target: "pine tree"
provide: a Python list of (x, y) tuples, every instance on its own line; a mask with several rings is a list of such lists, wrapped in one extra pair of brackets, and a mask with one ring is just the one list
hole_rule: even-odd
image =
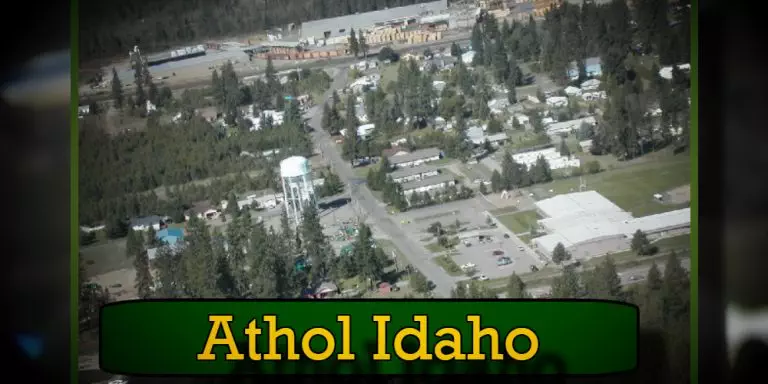
[(312, 205), (307, 205), (304, 209), (302, 221), (300, 229), (302, 236), (304, 251), (312, 266), (310, 275), (312, 282), (316, 284), (321, 282), (327, 277), (329, 261), (333, 255), (333, 251), (327, 238), (324, 233), (316, 208)]
[(371, 290), (375, 284), (383, 275), (383, 267), (382, 260), (376, 253), (377, 248), (373, 248), (374, 242), (371, 230), (367, 225), (361, 224), (358, 230), (357, 238), (353, 244), (353, 255), (356, 260), (359, 260), (361, 268), (360, 273), (362, 277), (368, 279)]
[(688, 274), (682, 266), (679, 259), (674, 251), (669, 254), (666, 262), (664, 271), (663, 284), (661, 293), (664, 312), (665, 324), (670, 324), (685, 318), (689, 314), (690, 296), (690, 284)]
[(651, 245), (646, 234), (642, 230), (638, 229), (633, 235), (630, 246), (631, 246), (631, 250), (635, 252), (639, 255), (648, 255)]
[(562, 262), (570, 260), (572, 255), (567, 251), (562, 243), (557, 243), (553, 250), (552, 255), (552, 261), (557, 264), (561, 264)]
[(417, 270), (410, 274), (410, 278), (409, 283), (410, 286), (414, 291), (423, 295), (427, 294), (430, 290), (429, 282), (426, 278), (421, 272)]
[(462, 282), (458, 282), (455, 287), (451, 292), (451, 298), (460, 299), (468, 298), (467, 285), (467, 283)]
[(343, 149), (343, 156), (348, 159), (353, 167), (355, 161), (358, 157), (359, 136), (357, 130), (358, 126), (358, 122), (356, 114), (356, 105), (354, 95), (348, 95), (346, 106), (345, 131)]
[(606, 259), (593, 270), (585, 276), (585, 290), (589, 298), (611, 300), (621, 300), (625, 297), (622, 293), (621, 281), (617, 273), (616, 267), (613, 261), (610, 257), (606, 257)]
[(499, 120), (492, 116), (489, 121), (487, 127), (487, 132), (490, 134), (494, 134), (502, 132), (503, 128), (502, 124)]
[(511, 299), (517, 299), (530, 298), (530, 294), (527, 292), (525, 283), (522, 280), (515, 272), (510, 277), (506, 287), (506, 298)]
[(357, 58), (360, 51), (360, 48), (358, 40), (356, 37), (354, 29), (350, 29), (350, 35), (348, 39), (348, 43), (350, 52)]
[(150, 263), (147, 252), (141, 248), (135, 255), (134, 266), (136, 271), (135, 286), (139, 299), (146, 299), (150, 297), (152, 293), (152, 285), (153, 287), (152, 275), (150, 269)]
[(129, 228), (127, 232), (126, 239), (126, 257), (134, 257), (142, 251), (144, 250), (144, 241), (142, 233)]
[(362, 32), (359, 34), (358, 41), (358, 48), (361, 53), (362, 53), (364, 58), (367, 58), (368, 50), (369, 52), (369, 47), (366, 41), (364, 34)]
[(584, 292), (579, 277), (574, 268), (570, 267), (566, 267), (563, 271), (562, 275), (553, 279), (550, 296), (553, 298), (580, 298), (584, 297)]
[(218, 264), (213, 251), (211, 237), (205, 222), (193, 215), (187, 225), (187, 236), (185, 237), (186, 245), (182, 251), (183, 257), (182, 257), (186, 280), (185, 289), (189, 296), (195, 298), (211, 298), (220, 297), (221, 293), (218, 289), (217, 284), (219, 277), (217, 268)]
[(461, 49), (457, 43), (456, 42), (452, 42), (450, 50), (451, 56), (459, 58), (457, 57), (461, 56)]
[(143, 85), (137, 83), (136, 88), (135, 105), (139, 107), (140, 108), (144, 108), (147, 100), (145, 92), (143, 88)]
[(113, 66), (112, 73), (112, 82), (111, 86), (112, 92), (112, 98), (114, 102), (115, 107), (119, 109), (123, 107), (124, 98), (122, 84), (120, 79), (115, 68)]
[(560, 145), (559, 152), (561, 156), (570, 158), (571, 154), (570, 150), (567, 144), (567, 139), (563, 138), (562, 137)]

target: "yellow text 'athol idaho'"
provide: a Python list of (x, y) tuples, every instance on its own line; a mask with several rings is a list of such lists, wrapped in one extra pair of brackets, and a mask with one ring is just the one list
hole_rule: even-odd
[[(418, 326), (392, 329), (388, 326), (391, 320), (391, 315), (374, 315), (371, 320), (375, 323), (376, 352), (369, 358), (378, 361), (390, 361), (394, 357), (404, 361), (427, 360), (502, 360), (510, 358), (519, 361), (531, 360), (539, 351), (539, 339), (535, 332), (528, 328), (514, 328), (502, 336), (496, 328), (481, 327), (481, 317), (477, 315), (466, 315), (466, 320), (471, 326), (470, 336), (455, 327), (443, 327), (436, 330), (433, 335), (438, 339), (434, 346), (429, 346), (428, 315), (414, 315), (413, 320)], [(302, 355), (311, 360), (318, 361), (330, 360), (353, 361), (358, 357), (351, 351), (351, 317), (347, 315), (338, 315), (336, 319), (340, 326), (337, 332), (321, 327), (311, 328), (299, 336), (295, 330), (288, 327), (278, 327), (276, 315), (266, 315), (262, 316), (263, 326), (261, 329), (254, 318), (242, 332), (247, 338), (247, 351), (240, 350), (236, 342), (232, 327), (233, 315), (210, 315), (208, 320), (211, 324), (210, 331), (204, 345), (202, 352), (197, 355), (197, 361), (215, 361), (218, 356), (212, 352), (215, 346), (228, 346), (228, 353), (224, 356), (224, 360), (237, 361), (249, 359), (255, 361), (299, 360)], [(404, 342), (408, 335), (417, 340), (418, 348), (405, 351)], [(524, 351), (516, 350), (514, 344), (517, 338), (527, 339), (529, 347)], [(313, 350), (311, 343), (314, 338), (322, 338), (325, 342), (324, 350)], [(257, 340), (259, 336), (267, 338), (267, 351), (257, 351)], [(286, 342), (286, 354), (278, 353), (278, 342), (282, 338)], [(484, 339), (490, 340), (490, 353), (483, 353), (481, 344)], [(471, 353), (462, 352), (461, 343), (471, 343)], [(300, 340), (300, 351), (296, 350), (296, 340)], [(392, 340), (392, 344), (388, 346), (388, 340)], [(388, 337), (391, 332), (393, 338)]]

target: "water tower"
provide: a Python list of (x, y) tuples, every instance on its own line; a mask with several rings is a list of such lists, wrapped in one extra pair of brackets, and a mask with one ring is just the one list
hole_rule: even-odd
[(284, 196), (284, 203), (287, 215), (297, 226), (300, 222), (303, 211), (306, 205), (310, 204), (316, 207), (316, 201), (315, 194), (312, 182), (311, 167), (308, 159), (300, 156), (295, 156), (284, 159), (280, 164), (280, 172)]

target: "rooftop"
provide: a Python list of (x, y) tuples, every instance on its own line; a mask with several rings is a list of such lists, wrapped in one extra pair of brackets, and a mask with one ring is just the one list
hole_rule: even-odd
[(436, 176), (402, 184), (402, 190), (405, 191), (413, 190), (418, 188), (440, 184), (452, 181), (455, 181), (455, 176), (451, 174), (444, 173)]
[(440, 169), (436, 166), (426, 165), (416, 167), (399, 169), (392, 172), (389, 175), (392, 179), (396, 179), (410, 176), (415, 175), (437, 171)]
[(448, 10), (447, 0), (440, 0), (431, 2), (369, 12), (324, 19), (309, 21), (302, 23), (300, 33), (303, 38), (313, 37), (318, 38), (324, 38), (325, 32), (329, 32), (329, 37), (335, 37), (349, 34), (350, 29), (360, 30), (373, 27), (377, 24), (386, 22), (392, 20), (438, 13)]
[(613, 212), (623, 212), (622, 209), (596, 191), (585, 191), (560, 195), (556, 196), (536, 202), (536, 206), (547, 216), (551, 218), (560, 218), (576, 214), (580, 214), (584, 215), (592, 213)]
[(192, 204), (192, 207), (188, 210), (189, 212), (198, 213), (204, 213), (209, 210), (214, 209), (215, 209), (215, 206), (208, 201), (200, 201)]
[(139, 217), (130, 219), (129, 223), (131, 227), (136, 226), (148, 226), (160, 223), (163, 218), (159, 216), (155, 215), (151, 215), (149, 216)]
[(425, 149), (417, 150), (410, 153), (398, 155), (393, 156), (389, 158), (390, 164), (396, 165), (437, 156), (440, 156), (441, 152), (439, 148), (427, 148)]

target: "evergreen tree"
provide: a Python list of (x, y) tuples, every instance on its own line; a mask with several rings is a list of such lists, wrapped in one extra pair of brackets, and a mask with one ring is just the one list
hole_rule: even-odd
[(153, 287), (152, 275), (150, 269), (150, 262), (147, 251), (141, 249), (135, 254), (134, 265), (136, 271), (135, 286), (139, 299), (146, 299), (150, 297), (152, 293), (152, 285)]
[(518, 102), (516, 92), (516, 84), (515, 73), (513, 73), (506, 79), (505, 84), (507, 91), (507, 99), (510, 104), (515, 104)]
[(491, 180), (491, 188), (494, 193), (502, 191), (504, 188), (504, 186), (501, 175), (497, 169), (494, 169), (492, 173)]
[(314, 284), (320, 283), (327, 277), (329, 261), (333, 256), (333, 250), (324, 233), (316, 208), (312, 205), (307, 205), (304, 209), (303, 216), (300, 228), (303, 242), (304, 253), (311, 263), (311, 272), (310, 276), (311, 280)]
[(617, 273), (616, 267), (611, 257), (605, 257), (607, 258), (593, 270), (586, 274), (585, 283), (585, 290), (588, 297), (596, 299), (615, 300), (621, 300), (625, 297), (622, 293), (621, 281)]
[(350, 52), (356, 57), (357, 57), (360, 51), (359, 41), (358, 40), (355, 33), (354, 29), (350, 29), (350, 35), (348, 39), (348, 43)]
[(566, 267), (563, 271), (562, 275), (553, 279), (550, 296), (553, 298), (580, 298), (584, 297), (584, 292), (578, 275), (573, 267)]
[(562, 262), (567, 261), (571, 259), (571, 254), (567, 251), (562, 243), (557, 243), (552, 253), (552, 261), (557, 264), (561, 264)]
[(645, 255), (649, 254), (651, 249), (651, 245), (646, 234), (642, 230), (638, 229), (633, 235), (630, 246), (631, 246), (631, 250), (640, 255)]
[(291, 280), (290, 278), (292, 265), (289, 261), (287, 256), (282, 252), (278, 236), (271, 227), (267, 234), (268, 241), (260, 251), (261, 257), (258, 270), (256, 271), (252, 283), (251, 292), (254, 297), (261, 298), (288, 298), (292, 296)]
[(530, 294), (527, 292), (525, 283), (522, 280), (515, 272), (510, 277), (506, 287), (506, 298), (511, 299), (519, 299), (530, 298)]
[(410, 274), (409, 285), (416, 292), (425, 295), (431, 291), (429, 282), (426, 278), (421, 272), (417, 270)]
[(361, 267), (360, 272), (361, 276), (369, 281), (370, 287), (372, 290), (375, 284), (383, 275), (384, 266), (382, 263), (382, 259), (377, 253), (378, 248), (373, 248), (374, 242), (371, 230), (366, 224), (360, 224), (355, 242), (353, 244), (353, 257), (359, 261)]
[(451, 55), (452, 56), (457, 58), (461, 56), (461, 49), (457, 43), (455, 42), (454, 41), (451, 45), (450, 51)]
[(129, 228), (126, 235), (126, 257), (134, 257), (142, 251), (144, 250), (144, 239), (142, 233)]
[(567, 144), (567, 140), (564, 138), (562, 138), (560, 144), (559, 152), (561, 156), (570, 158), (571, 154), (570, 150)]
[(681, 264), (679, 259), (674, 251), (668, 255), (664, 271), (663, 283), (661, 292), (663, 307), (665, 318), (665, 324), (670, 324), (685, 318), (689, 314), (690, 296), (690, 284), (688, 274)]
[(124, 98), (122, 84), (120, 79), (115, 68), (113, 66), (112, 71), (112, 81), (111, 86), (112, 98), (114, 102), (115, 107), (119, 109), (123, 107)]
[(351, 165), (354, 166), (354, 162), (358, 157), (359, 138), (357, 129), (358, 127), (358, 120), (356, 114), (356, 104), (354, 95), (349, 95), (347, 99), (346, 107), (345, 130), (342, 153), (347, 160), (349, 160)]
[(367, 57), (369, 51), (369, 47), (366, 41), (364, 34), (362, 32), (359, 34), (358, 41), (358, 48), (359, 50), (362, 54), (364, 58), (368, 58)]
[(451, 298), (458, 299), (463, 299), (468, 298), (467, 285), (467, 283), (462, 282), (458, 282), (455, 287), (451, 292)]
[(135, 105), (139, 107), (140, 108), (145, 108), (147, 99), (146, 96), (144, 89), (142, 84), (137, 84), (136, 86)]
[(492, 116), (489, 121), (487, 127), (487, 132), (490, 134), (494, 134), (502, 132), (503, 128), (502, 124), (499, 120)]
[(240, 215), (240, 208), (239, 208), (236, 195), (234, 193), (230, 193), (227, 200), (227, 206), (226, 213), (230, 215), (233, 219)]
[(185, 292), (187, 283), (186, 278), (185, 268), (183, 268), (182, 255), (180, 252), (173, 252), (169, 246), (163, 246), (158, 249), (154, 264), (158, 270), (157, 277), (155, 296), (162, 298), (181, 298), (188, 297)]
[(217, 261), (213, 253), (211, 237), (205, 222), (194, 215), (187, 224), (187, 234), (185, 238), (186, 245), (182, 251), (183, 268), (185, 273), (185, 290), (188, 296), (194, 298), (213, 298), (220, 297), (221, 293), (218, 288), (217, 284), (219, 280), (218, 265)]

